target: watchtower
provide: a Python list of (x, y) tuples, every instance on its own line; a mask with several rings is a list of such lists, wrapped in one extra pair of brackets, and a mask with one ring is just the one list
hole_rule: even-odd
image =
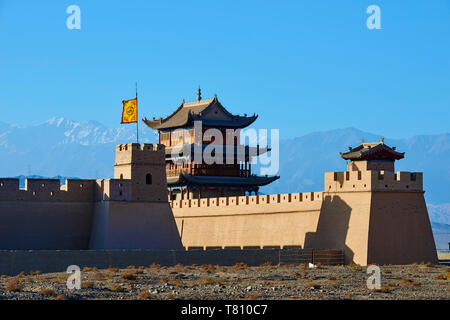
[(163, 201), (167, 202), (167, 181), (165, 169), (165, 146), (160, 144), (155, 145), (151, 144), (144, 144), (142, 145), (135, 143), (116, 145), (116, 159), (114, 167), (114, 179), (127, 179), (131, 180), (131, 201), (158, 202)]

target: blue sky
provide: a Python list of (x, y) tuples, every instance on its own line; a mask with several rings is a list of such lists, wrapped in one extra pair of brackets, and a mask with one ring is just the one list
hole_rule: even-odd
[[(217, 93), (220, 101), (233, 113), (257, 113), (260, 117), (254, 126), (260, 128), (279, 128), (281, 138), (298, 136), (311, 132), (352, 126), (363, 130), (397, 138), (415, 135), (449, 132), (450, 106), (450, 0), (423, 1), (379, 0), (330, 1), (118, 1), (40, 1), (0, 0), (0, 121), (25, 125), (43, 122), (54, 115), (76, 120), (96, 120), (110, 126), (119, 126), (121, 113), (121, 100), (134, 97), (134, 82), (138, 81), (140, 116), (168, 116), (183, 99), (194, 101), (197, 87), (201, 85), (204, 99)], [(76, 3), (81, 9), (81, 30), (67, 30), (66, 25), (66, 7)], [(366, 28), (367, 8), (371, 3), (381, 7), (381, 30), (370, 30)]]

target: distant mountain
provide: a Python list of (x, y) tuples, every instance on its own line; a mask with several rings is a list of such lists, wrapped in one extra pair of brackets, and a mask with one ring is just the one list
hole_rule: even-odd
[(435, 242), (436, 244), (436, 248), (439, 250), (450, 250), (449, 246), (450, 240), (450, 225), (448, 224), (444, 224), (435, 222), (431, 222)]
[[(135, 124), (123, 125), (113, 128), (107, 127), (95, 121), (87, 121), (77, 122), (62, 118), (53, 118), (41, 124), (23, 127), (0, 122), (0, 176), (38, 175), (47, 177), (62, 176), (85, 178), (101, 178), (113, 176), (114, 148), (115, 144), (132, 142), (136, 140)], [(348, 146), (357, 146), (363, 138), (366, 141), (379, 141), (382, 135), (364, 132), (354, 128), (347, 128), (313, 133), (297, 138), (280, 140), (280, 163), (279, 180), (261, 189), (264, 194), (279, 193), (317, 191), (323, 190), (323, 173), (327, 171), (346, 171), (346, 162), (339, 157), (339, 152), (347, 150)], [(385, 143), (396, 146), (399, 151), (406, 152), (405, 159), (396, 162), (396, 169), (400, 171), (423, 171), (427, 202), (434, 205), (450, 204), (450, 193), (448, 189), (450, 185), (450, 133), (436, 135), (423, 135), (405, 139), (395, 139), (385, 138)], [(142, 126), (140, 133), (140, 142), (156, 143), (157, 139), (154, 131)], [(438, 216), (447, 215), (450, 209), (445, 206), (441, 209), (431, 208)]]
[[(324, 180), (323, 173), (329, 171), (346, 171), (346, 162), (339, 157), (339, 152), (345, 152), (349, 146), (358, 146), (362, 138), (366, 141), (379, 141), (382, 135), (364, 132), (354, 128), (346, 128), (322, 132), (312, 133), (298, 138), (282, 140), (280, 142), (280, 179), (260, 190), (267, 194), (275, 193), (319, 191), (324, 189)], [(392, 146), (396, 146), (399, 151), (406, 152), (405, 158), (396, 162), (396, 171), (415, 171), (424, 172), (424, 186), (427, 201), (435, 204), (450, 203), (450, 194), (449, 190), (450, 182), (450, 133), (437, 135), (417, 136), (406, 139), (397, 139), (385, 138), (385, 143)]]
[[(46, 177), (59, 176), (73, 176), (83, 178), (111, 177), (113, 175), (114, 151), (115, 144), (127, 143), (136, 141), (136, 130), (133, 124), (123, 125), (117, 128), (109, 128), (95, 121), (88, 121), (76, 122), (62, 118), (53, 118), (41, 124), (23, 127), (0, 123), (0, 176), (16, 176), (24, 174), (29, 175), (35, 174)], [(143, 129), (140, 133), (140, 141), (151, 142), (156, 142), (155, 133), (148, 129)]]

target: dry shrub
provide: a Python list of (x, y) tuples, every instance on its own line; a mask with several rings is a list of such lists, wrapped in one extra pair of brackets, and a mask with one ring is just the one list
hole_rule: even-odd
[(6, 275), (2, 274), (0, 277), (0, 279), (6, 279), (9, 277)]
[(156, 263), (152, 263), (149, 267), (150, 267), (150, 269), (156, 270), (156, 271), (160, 269), (161, 269), (161, 265)]
[(19, 278), (15, 277), (8, 280), (5, 286), (5, 290), (8, 292), (20, 292), (23, 288), (23, 287)]
[(350, 268), (354, 271), (363, 271), (363, 269), (360, 265), (356, 264), (353, 262), (352, 261), (349, 265)]
[(92, 268), (87, 266), (85, 266), (84, 268), (83, 266), (82, 272), (88, 272), (92, 270)]
[(155, 298), (155, 296), (151, 294), (149, 293), (151, 292), (146, 291), (142, 291), (138, 294), (138, 298), (144, 300), (156, 299)]
[(42, 295), (47, 297), (52, 296), (56, 293), (55, 292), (53, 288), (47, 287), (48, 288), (44, 288), (38, 291), (38, 293)]
[(173, 285), (177, 288), (179, 288), (184, 286), (184, 282), (180, 280), (176, 279), (176, 280), (171, 281), (171, 285)]
[(398, 287), (398, 284), (394, 282), (389, 281), (389, 282), (386, 283), (386, 286), (391, 287)]
[(202, 265), (198, 267), (199, 270), (204, 273), (214, 273), (216, 269), (215, 266), (208, 264), (204, 264), (206, 265)]
[(327, 280), (334, 281), (338, 279), (334, 276), (330, 275), (328, 277), (327, 275)]
[(100, 272), (97, 272), (93, 274), (91, 278), (94, 280), (100, 281), (105, 280), (105, 278), (104, 274)]
[(132, 269), (133, 270), (137, 268), (133, 265), (130, 265), (125, 268), (127, 269)]
[(115, 283), (111, 283), (107, 285), (106, 284), (106, 288), (111, 291), (116, 292), (122, 292), (123, 290), (122, 286), (119, 284)]
[(120, 275), (120, 279), (125, 280), (133, 281), (136, 280), (136, 275), (134, 271), (129, 271), (127, 272), (126, 272)]
[(233, 266), (230, 268), (235, 271), (240, 270), (244, 270), (248, 269), (248, 265), (246, 263), (241, 262), (237, 263)]
[(56, 279), (57, 281), (62, 282), (67, 282), (67, 280), (69, 276), (69, 274), (59, 273), (61, 274), (57, 274)]
[(60, 294), (56, 296), (55, 300), (68, 300), (68, 299), (65, 295), (61, 294)]
[(311, 282), (306, 284), (305, 283), (304, 288), (310, 289), (308, 288), (319, 289), (324, 285), (322, 283), (318, 282)]
[(220, 272), (224, 272), (224, 273), (228, 271), (228, 268), (224, 266), (217, 266), (217, 270)]
[(215, 280), (213, 278), (209, 277), (201, 277), (197, 282), (197, 284), (202, 285), (211, 285), (215, 284)]
[(259, 296), (255, 294), (251, 294), (249, 295), (248, 295), (246, 299), (249, 300), (258, 300)]
[(270, 262), (266, 262), (262, 264), (261, 263), (260, 267), (272, 267), (272, 263)]
[(105, 271), (109, 273), (115, 273), (119, 271), (119, 268), (117, 268), (109, 266)]
[(415, 282), (414, 280), (410, 279), (402, 279), (401, 282), (404, 286), (417, 287), (421, 286), (421, 282)]
[(174, 266), (171, 269), (171, 274), (172, 272), (174, 273), (178, 273), (183, 271), (184, 270), (184, 266), (180, 264), (178, 264)]
[(83, 281), (81, 284), (81, 288), (85, 289), (89, 289), (94, 287), (94, 285), (95, 285), (93, 281)]
[(391, 289), (385, 287), (381, 287), (381, 288), (376, 289), (372, 289), (369, 291), (376, 293), (390, 293), (391, 291)]
[(41, 271), (40, 270), (36, 270), (34, 271), (30, 271), (30, 273), (28, 274), (32, 275), (32, 276), (41, 274)]
[(165, 299), (170, 300), (174, 299), (174, 294), (170, 293), (166, 295)]
[(450, 272), (447, 272), (447, 274), (443, 273), (444, 274), (438, 274), (434, 277), (437, 279), (445, 280), (449, 280), (450, 278)]

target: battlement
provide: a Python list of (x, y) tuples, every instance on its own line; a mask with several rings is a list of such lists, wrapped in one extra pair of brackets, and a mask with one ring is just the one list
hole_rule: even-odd
[(367, 170), (367, 171), (325, 172), (325, 192), (340, 192), (363, 191), (391, 191), (414, 192), (423, 191), (423, 174), (420, 172), (400, 172)]
[[(155, 164), (164, 165), (165, 161), (165, 146), (161, 144), (144, 144), (131, 143), (127, 144), (121, 144), (116, 146), (115, 166), (127, 165), (134, 164), (147, 164), (145, 165)], [(131, 178), (130, 176), (125, 178)]]
[(96, 181), (98, 187), (95, 198), (96, 198), (96, 201), (132, 201), (132, 185), (131, 180), (119, 179), (100, 179)]
[(95, 180), (89, 180), (67, 179), (65, 185), (60, 186), (60, 181), (57, 179), (25, 179), (25, 188), (21, 189), (19, 187), (19, 179), (0, 178), (0, 201), (51, 201), (74, 202), (90, 202), (94, 201)]
[(214, 198), (207, 198), (183, 200), (172, 200), (170, 203), (172, 208), (180, 208), (199, 207), (203, 208), (214, 207), (222, 207), (245, 206), (265, 205), (283, 203), (315, 202), (322, 202), (323, 192), (310, 192), (308, 193), (301, 193), (279, 194), (267, 195), (245, 196), (218, 197)]
[(151, 144), (145, 143), (141, 145), (137, 143), (129, 143), (127, 144), (120, 144), (116, 146), (116, 152), (122, 152), (135, 150), (146, 151), (164, 151), (165, 149), (165, 145), (161, 144)]

